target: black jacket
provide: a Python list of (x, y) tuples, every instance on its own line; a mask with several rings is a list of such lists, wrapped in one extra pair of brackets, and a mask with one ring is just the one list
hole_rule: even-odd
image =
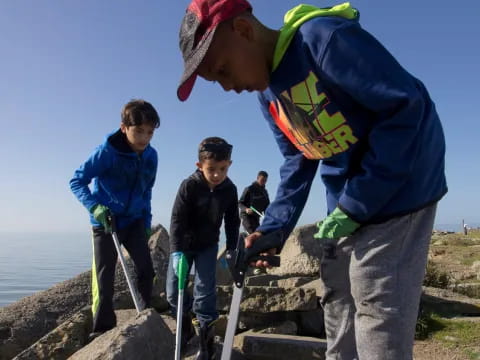
[(199, 250), (215, 244), (219, 241), (220, 229), (223, 219), (225, 224), (227, 248), (232, 250), (236, 247), (239, 233), (240, 221), (237, 208), (238, 196), (236, 187), (229, 178), (211, 190), (208, 185), (201, 171), (198, 170), (182, 182), (178, 191), (172, 212), (170, 231), (170, 252), (180, 251)]
[[(247, 215), (245, 211), (248, 207), (252, 206), (261, 213), (264, 212), (270, 203), (268, 193), (264, 186), (259, 185), (256, 181), (249, 186), (245, 188), (241, 197), (239, 200), (239, 206), (241, 211), (241, 215), (243, 216)], [(254, 212), (251, 216), (253, 215), (257, 217), (259, 216)]]

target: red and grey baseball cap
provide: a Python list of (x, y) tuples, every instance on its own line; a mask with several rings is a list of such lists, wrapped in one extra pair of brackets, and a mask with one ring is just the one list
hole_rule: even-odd
[(252, 11), (251, 5), (245, 0), (192, 0), (187, 9), (181, 25), (179, 36), (179, 44), (184, 60), (184, 70), (177, 92), (179, 100), (184, 101), (188, 98), (192, 90), (197, 76), (196, 71), (206, 54), (213, 39), (216, 28), (222, 22), (232, 18), (246, 11)]

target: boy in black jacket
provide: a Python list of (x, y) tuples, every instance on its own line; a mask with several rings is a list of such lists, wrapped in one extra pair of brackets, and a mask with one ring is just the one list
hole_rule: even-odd
[(200, 348), (196, 359), (210, 358), (214, 355), (213, 340), (213, 322), (219, 317), (216, 308), (216, 280), (215, 276), (219, 237), (222, 219), (225, 223), (227, 249), (234, 249), (238, 238), (240, 222), (237, 205), (238, 197), (236, 187), (227, 176), (228, 170), (231, 164), (231, 154), (232, 146), (223, 139), (218, 137), (210, 137), (203, 140), (199, 146), (198, 160), (196, 172), (182, 182), (178, 191), (172, 212), (170, 235), (170, 260), (167, 273), (167, 298), (172, 310), (176, 313), (178, 289), (177, 266), (182, 253), (187, 258), (189, 270), (195, 262), (195, 276), (193, 298), (186, 292), (184, 299), (184, 306), (182, 345), (186, 344), (193, 334), (190, 310), (192, 309), (197, 317), (193, 322), (200, 337)]

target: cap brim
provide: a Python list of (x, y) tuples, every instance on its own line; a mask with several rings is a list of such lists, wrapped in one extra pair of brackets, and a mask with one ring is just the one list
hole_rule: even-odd
[(197, 76), (196, 72), (198, 68), (203, 60), (210, 46), (212, 41), (217, 27), (215, 27), (203, 38), (189, 57), (184, 62), (184, 71), (177, 90), (177, 96), (180, 101), (185, 101), (189, 96), (192, 90), (196, 80)]

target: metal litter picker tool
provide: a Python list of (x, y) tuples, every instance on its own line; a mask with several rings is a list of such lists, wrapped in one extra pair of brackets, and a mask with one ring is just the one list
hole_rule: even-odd
[(184, 291), (188, 269), (188, 265), (186, 257), (182, 254), (179, 261), (177, 269), (178, 285), (178, 294), (177, 311), (176, 332), (175, 355), (175, 360), (180, 360), (181, 344), (182, 323), (183, 311), (183, 307)]
[(110, 215), (108, 219), (110, 223), (112, 231), (112, 235), (113, 241), (119, 257), (121, 265), (123, 269), (127, 282), (130, 292), (132, 296), (137, 313), (139, 313), (143, 310), (140, 305), (139, 298), (130, 276), (128, 269), (126, 265), (126, 261), (123, 255), (117, 233), (115, 218), (114, 216)]
[(260, 218), (263, 218), (264, 216), (264, 214), (259, 212), (259, 211), (252, 206), (250, 206), (250, 209), (256, 213), (258, 215), (259, 215)]
[(224, 343), (221, 356), (221, 360), (230, 360), (233, 345), (233, 341), (237, 325), (244, 284), (244, 279), (250, 263), (259, 260), (267, 261), (272, 266), (280, 267), (280, 257), (271, 255), (268, 256), (258, 255), (272, 248), (281, 248), (283, 244), (283, 233), (280, 231), (276, 231), (269, 234), (261, 236), (256, 240), (251, 248), (245, 248), (244, 239), (245, 241), (245, 234), (241, 234), (238, 241), (237, 248), (233, 251), (228, 252), (226, 255), (227, 262), (234, 281), (232, 302), (231, 303)]

